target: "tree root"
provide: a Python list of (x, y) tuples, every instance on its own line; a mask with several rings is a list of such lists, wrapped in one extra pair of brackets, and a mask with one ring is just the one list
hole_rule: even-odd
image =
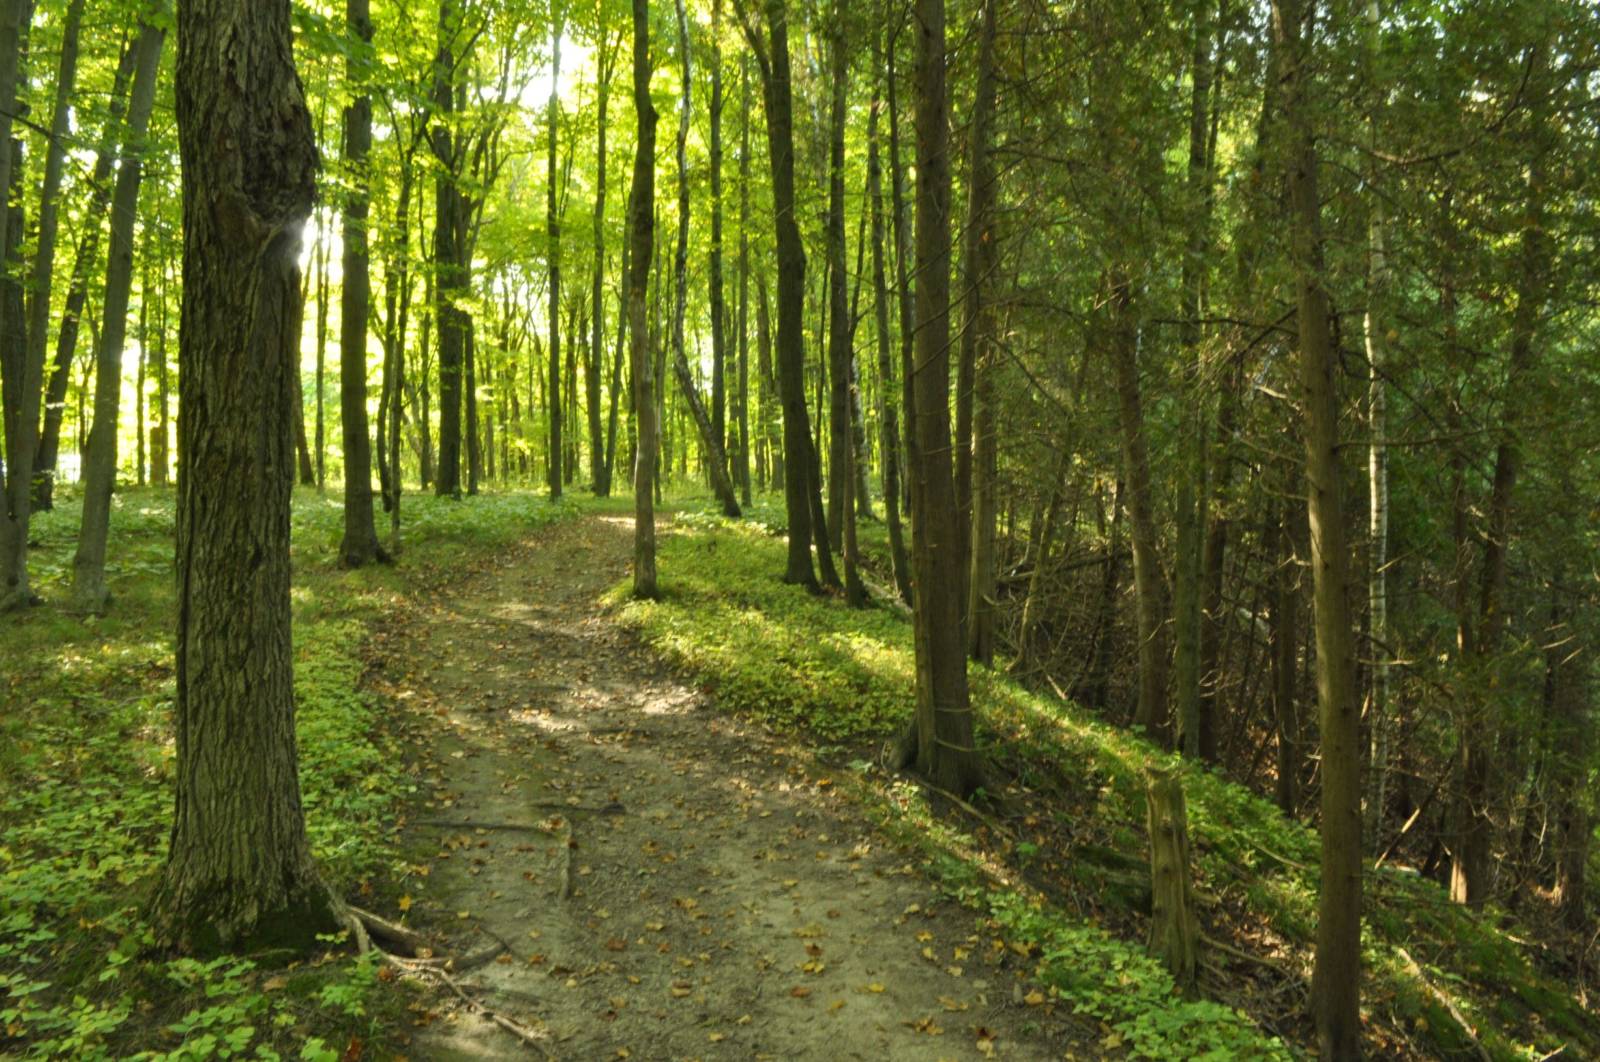
[[(418, 933), (348, 903), (346, 907), (351, 918), (356, 934), (358, 946), (363, 953), (376, 945), (381, 951), (410, 958), (417, 958), (421, 952), (433, 950), (426, 939)], [(363, 947), (363, 937), (371, 938)]]

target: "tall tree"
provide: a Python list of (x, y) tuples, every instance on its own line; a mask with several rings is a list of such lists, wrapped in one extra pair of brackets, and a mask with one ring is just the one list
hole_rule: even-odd
[(180, 347), (180, 449), (177, 524), (176, 800), (169, 852), (151, 909), (158, 939), (185, 952), (268, 946), (307, 949), (340, 924), (340, 905), (320, 878), (311, 858), (297, 778), (289, 552), (299, 280), (297, 264), (301, 233), (315, 198), (317, 157), (311, 122), (293, 62), (289, 0), (184, 0), (178, 11), (177, 115), (183, 168), (184, 300)]
[[(40, 199), (37, 243), (31, 275), (28, 304), (27, 357), (29, 366), (37, 365), (42, 375), (48, 341), (56, 247), (59, 225), (61, 188), (67, 153), (76, 84), (80, 37), (84, 0), (71, 0), (65, 13), (62, 28), (62, 43)], [(53, 478), (55, 459), (53, 447), (46, 470), (42, 427), (38, 435), (39, 449), (35, 456), (35, 498), (47, 509), (50, 503), (49, 479)], [(98, 232), (98, 223), (88, 226)]]
[(868, 130), (868, 191), (870, 211), (874, 289), (874, 315), (878, 353), (879, 384), (877, 398), (886, 524), (890, 542), (892, 571), (898, 592), (908, 605), (912, 601), (910, 566), (900, 514), (902, 484), (900, 473), (901, 438), (897, 412), (898, 400), (894, 393), (895, 378), (890, 329), (890, 300), (885, 239), (886, 228), (879, 133), (882, 104), (879, 88), (884, 78), (876, 73), (882, 70), (882, 35), (878, 32), (873, 39), (874, 79)]
[(563, 419), (561, 375), (561, 220), (558, 210), (558, 180), (557, 171), (560, 110), (559, 85), (563, 23), (559, 4), (552, 4), (551, 47), (551, 87), (547, 108), (547, 236), (548, 306), (547, 321), (549, 356), (547, 407), (550, 446), (547, 483), (551, 501), (560, 501), (563, 485)]
[(372, 136), (372, 106), (366, 83), (373, 29), (370, 14), (370, 0), (346, 0), (347, 29), (355, 39), (350, 42), (345, 73), (354, 93), (344, 112), (345, 155), (348, 172), (342, 220), (341, 347), (340, 359), (341, 419), (345, 469), (343, 538), (340, 549), (341, 563), (350, 568), (359, 568), (373, 561), (387, 559), (376, 532), (371, 475), (372, 456), (367, 413), (368, 323), (371, 298), (368, 223), (370, 213), (369, 164)]
[(1345, 533), (1336, 376), (1338, 357), (1332, 331), (1332, 309), (1325, 278), (1312, 107), (1310, 19), (1303, 0), (1273, 0), (1272, 20), (1286, 128), (1291, 254), (1295, 271), (1302, 397), (1305, 409), (1306, 480), (1315, 606), (1316, 678), (1322, 745), (1321, 874), (1316, 952), (1311, 995), (1321, 1057), (1326, 1060), (1356, 1059), (1361, 1055), (1359, 1001), (1362, 873), (1360, 712), (1356, 702), (1348, 587), (1351, 562)]
[(601, 381), (603, 373), (604, 280), (606, 256), (605, 223), (607, 188), (607, 143), (609, 94), (618, 51), (618, 39), (613, 37), (608, 27), (602, 26), (600, 46), (597, 57), (596, 140), (596, 186), (593, 225), (593, 256), (590, 298), (592, 325), (588, 364), (586, 369), (587, 405), (590, 439), (590, 466), (592, 491), (600, 498), (610, 495), (610, 470), (606, 438), (602, 435), (601, 414)]
[(750, 438), (749, 334), (750, 210), (750, 96), (748, 55), (745, 51), (740, 58), (741, 112), (739, 162), (739, 288), (737, 312), (737, 378), (735, 419), (737, 438), (733, 474), (740, 488), (742, 504), (749, 506), (752, 500)]
[(819, 588), (810, 554), (814, 536), (821, 551), (827, 550), (824, 526), (813, 527), (811, 504), (813, 493), (810, 428), (805, 395), (804, 316), (806, 257), (795, 212), (793, 108), (787, 0), (763, 0), (767, 34), (765, 45), (748, 12), (741, 8), (742, 29), (761, 71), (767, 121), (767, 139), (773, 194), (773, 209), (778, 285), (778, 322), (776, 344), (776, 372), (783, 416), (784, 485), (788, 532), (788, 550), (784, 581), (813, 589)]
[(154, 106), (161, 53), (165, 41), (164, 9), (141, 28), (125, 139), (111, 206), (110, 241), (103, 308), (105, 320), (98, 337), (94, 417), (86, 454), (83, 514), (75, 557), (72, 596), (73, 608), (86, 612), (102, 612), (109, 601), (105, 570), (111, 499), (116, 478), (123, 353), (134, 266), (135, 224), (143, 172), (144, 136)]
[(916, 41), (916, 340), (914, 429), (915, 447), (911, 456), (915, 590), (914, 618), (917, 702), (915, 716), (896, 756), (903, 766), (912, 764), (938, 787), (964, 797), (983, 783), (967, 680), (958, 511), (955, 487), (950, 419), (950, 201), (949, 128), (946, 71), (945, 8), (943, 0), (917, 0), (913, 25)]
[(711, 421), (713, 439), (725, 452), (729, 449), (726, 422), (727, 397), (726, 390), (727, 353), (724, 284), (723, 163), (722, 116), (724, 107), (721, 46), (722, 0), (713, 0), (710, 44), (709, 158), (711, 205), (711, 237), (708, 274), (708, 307), (711, 319), (712, 352)]
[[(684, 0), (677, 0), (676, 8), (681, 69), (680, 117), (676, 145), (678, 176), (678, 236), (674, 266), (676, 282), (672, 337), (674, 373), (681, 393), (700, 438), (713, 489), (725, 515), (739, 518), (741, 510), (729, 473), (724, 446), (704, 405), (687, 357), (684, 334), (688, 273), (688, 239), (690, 224), (690, 199), (687, 151), (692, 95), (691, 45)], [(718, 220), (716, 227), (717, 253), (720, 257), (720, 224)], [(719, 258), (717, 278), (719, 304), (721, 279)]]
[[(128, 87), (133, 75), (137, 49), (125, 41), (114, 78), (109, 107), (101, 130), (94, 163), (88, 182), (88, 217), (91, 222), (83, 227), (75, 252), (65, 304), (61, 312), (55, 351), (45, 392), (43, 421), (35, 464), (35, 505), (42, 510), (53, 509), (53, 492), (58, 460), (60, 437), (82, 316), (87, 300), (90, 273), (97, 258), (103, 233), (101, 219), (109, 203), (116, 151), (122, 129)], [(165, 486), (164, 447), (159, 455), (152, 452), (152, 477), (157, 486)], [(164, 378), (164, 364), (156, 363), (158, 381)]]
[(452, 123), (456, 111), (458, 67), (465, 57), (456, 50), (463, 45), (464, 28), (459, 0), (440, 0), (437, 49), (432, 75), (431, 145), (437, 164), (432, 255), (433, 321), (437, 335), (439, 387), (439, 427), (435, 492), (440, 497), (460, 497), (462, 380), (467, 323), (465, 312), (457, 301), (464, 296), (465, 272), (461, 265), (460, 237), (466, 208), (458, 181), (464, 150)]
[(851, 346), (853, 323), (848, 305), (848, 277), (846, 272), (845, 167), (846, 102), (849, 74), (844, 22), (846, 5), (836, 0), (831, 11), (828, 36), (830, 59), (828, 209), (826, 226), (827, 330), (830, 413), (829, 504), (828, 519), (829, 535), (841, 544), (846, 598), (853, 605), (865, 604), (865, 592), (857, 566), (854, 498), (852, 403), (853, 353)]
[[(4, 385), (0, 409), (3, 413), (6, 456), (3, 487), (4, 504), (0, 506), (0, 613), (35, 603), (29, 582), (27, 558), (31, 509), (31, 484), (35, 450), (34, 425), (42, 384), (42, 366), (37, 373), (28, 365), (21, 344), (6, 344), (0, 351), (0, 385)], [(9, 149), (16, 105), (22, 35), (26, 13), (32, 9), (28, 0), (0, 0), (0, 189), (11, 188), (14, 159)], [(10, 248), (10, 210), (0, 210), (0, 249)]]
[(625, 288), (629, 320), (634, 407), (637, 437), (634, 478), (635, 500), (635, 537), (633, 587), (636, 597), (653, 598), (657, 592), (654, 514), (654, 496), (659, 426), (657, 418), (654, 361), (651, 350), (648, 308), (651, 263), (654, 253), (655, 149), (657, 116), (650, 94), (649, 0), (633, 0), (633, 95), (638, 129), (629, 206), (631, 263)]
[(995, 221), (997, 190), (992, 158), (996, 100), (996, 48), (998, 0), (984, 0), (980, 12), (978, 71), (970, 137), (969, 213), (966, 234), (966, 305), (961, 349), (962, 387), (971, 386), (971, 437), (959, 440), (958, 458), (968, 454), (971, 493), (969, 503), (967, 600), (964, 607), (969, 630), (968, 647), (973, 659), (991, 667), (995, 649), (995, 593), (998, 441), (996, 431), (997, 320), (992, 291), (998, 279), (999, 258)]

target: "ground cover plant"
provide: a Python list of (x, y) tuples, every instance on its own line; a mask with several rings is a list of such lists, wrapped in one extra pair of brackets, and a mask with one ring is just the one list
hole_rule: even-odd
[[(1028, 691), (998, 672), (973, 672), (982, 743), (994, 752), (992, 791), (963, 803), (883, 768), (882, 745), (907, 720), (914, 682), (909, 621), (892, 600), (862, 611), (779, 582), (783, 545), (759, 510), (742, 525), (705, 511), (684, 511), (660, 542), (665, 578), (657, 602), (613, 597), (626, 622), (713, 693), (719, 705), (813, 737), (891, 832), (925, 855), (955, 894), (990, 913), (1037, 962), (1064, 1002), (1107, 1024), (1108, 1044), (1143, 1057), (1261, 1057), (1309, 1049), (1310, 1029), (1303, 1012), (1314, 929), (1318, 853), (1315, 832), (1217, 772), (1193, 766), (1057, 697)], [(1404, 871), (1373, 872), (1363, 934), (1368, 978), (1367, 1035), (1398, 1057), (1446, 1057), (1481, 1049), (1496, 1058), (1532, 1058), (1563, 1048), (1588, 1053), (1600, 1044), (1600, 1026), (1539, 963), (1513, 926), (1450, 904), (1438, 887)], [(1210, 949), (1199, 1001), (1178, 997), (1166, 970), (1144, 952), (1142, 936), (1149, 902), (1149, 870), (1144, 858), (1144, 776), (1148, 764), (1182, 771)]]
[[(172, 803), (172, 497), (167, 491), (120, 492), (113, 516), (119, 547), (109, 567), (116, 608), (105, 617), (88, 618), (47, 606), (7, 626), (0, 761), (0, 1053), (9, 1057), (274, 1058), (334, 1059), (381, 1048), (408, 1027), (405, 997), (382, 990), (376, 956), (353, 957), (347, 941), (329, 938), (321, 954), (308, 958), (269, 953), (203, 960), (154, 956), (140, 908), (164, 856)], [(293, 537), (296, 684), (301, 786), (314, 855), (334, 886), (354, 902), (383, 906), (400, 862), (394, 824), (415, 789), (392, 708), (361, 689), (364, 639), (392, 602), (577, 509), (521, 495), (488, 495), (464, 503), (430, 498), (410, 499), (403, 564), (348, 573), (336, 568), (342, 508), (316, 491), (303, 490), (295, 498)], [(77, 507), (70, 495), (36, 523), (38, 589), (49, 599), (68, 579)]]

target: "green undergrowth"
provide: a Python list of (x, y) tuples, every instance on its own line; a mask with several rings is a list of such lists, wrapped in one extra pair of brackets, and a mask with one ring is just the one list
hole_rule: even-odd
[[(72, 497), (36, 519), (32, 569), (45, 606), (0, 621), (0, 912), (0, 1058), (340, 1058), (380, 1051), (407, 1022), (403, 994), (381, 990), (377, 968), (329, 938), (325, 953), (307, 958), (268, 954), (206, 961), (154, 955), (140, 908), (161, 867), (170, 822), (172, 777), (173, 496), (168, 492), (129, 490), (115, 497), (109, 577), (114, 600), (107, 617), (87, 620), (64, 612), (80, 508)], [(293, 529), (296, 691), (301, 785), (313, 850), (328, 881), (355, 901), (376, 904), (398, 860), (392, 828), (395, 807), (405, 796), (404, 759), (386, 725), (387, 707), (359, 689), (365, 631), (399, 596), (577, 509), (510, 493), (455, 502), (407, 498), (402, 563), (345, 573), (335, 567), (343, 512), (333, 497), (302, 491), (295, 498)]]
[[(721, 706), (812, 737), (853, 761), (856, 792), (900, 840), (920, 849), (945, 886), (994, 918), (1041, 957), (1039, 973), (1073, 1008), (1109, 1026), (1115, 1044), (1139, 1058), (1270, 1057), (1304, 1051), (1309, 1029), (1299, 1017), (1286, 1029), (1281, 998), (1271, 1005), (1244, 991), (1226, 993), (1228, 1004), (1179, 999), (1166, 973), (1140, 947), (1139, 876), (1144, 875), (1144, 767), (1155, 764), (1183, 770), (1206, 931), (1256, 953), (1305, 992), (1316, 922), (1318, 844), (1315, 832), (1284, 817), (1275, 806), (1209, 770), (1189, 765), (1069, 703), (1036, 695), (995, 672), (971, 669), (980, 740), (1011, 785), (1008, 801), (1026, 803), (1026, 819), (1065, 851), (1041, 851), (1041, 842), (1001, 843), (973, 820), (938, 817), (923, 791), (881, 770), (869, 750), (906, 724), (915, 699), (911, 629), (903, 612), (882, 606), (862, 611), (782, 584), (781, 516), (768, 500), (741, 525), (699, 512), (684, 513), (659, 543), (660, 600), (631, 602), (624, 586), (612, 591), (622, 615), (650, 644), (716, 694)], [(1495, 1058), (1536, 1058), (1563, 1047), (1576, 1058), (1600, 1055), (1595, 1018), (1531, 963), (1527, 950), (1489, 920), (1451, 904), (1435, 884), (1387, 868), (1367, 875), (1364, 1012), (1370, 1041), (1386, 1053), (1469, 1057), (1482, 1048)]]

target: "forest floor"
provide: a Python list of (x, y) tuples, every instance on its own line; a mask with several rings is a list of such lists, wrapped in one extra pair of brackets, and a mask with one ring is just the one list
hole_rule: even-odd
[(974, 912), (945, 899), (908, 854), (886, 839), (799, 745), (715, 708), (671, 673), (599, 600), (628, 571), (633, 524), (624, 514), (602, 513), (556, 523), (426, 598), (413, 597), (371, 640), (367, 685), (401, 705), (419, 793), (401, 835), (410, 867), (398, 906), (445, 953), (465, 957), (435, 995), (412, 1005), (416, 1058), (500, 1058), (520, 1052), (566, 1059), (638, 1058), (911, 1059), (1100, 1057), (1097, 1025), (1052, 1003), (1029, 980), (1033, 965), (1006, 948)]

